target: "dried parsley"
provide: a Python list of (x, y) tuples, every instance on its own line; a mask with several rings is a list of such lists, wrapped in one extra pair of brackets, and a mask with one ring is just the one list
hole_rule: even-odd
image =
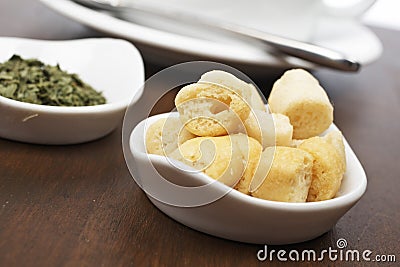
[(11, 99), (35, 104), (55, 106), (88, 106), (104, 104), (106, 101), (101, 92), (98, 92), (89, 85), (84, 82), (75, 74), (68, 73), (60, 69), (59, 65), (55, 66), (47, 65), (36, 59), (23, 59), (17, 55), (13, 55), (9, 60), (0, 65), (0, 95)]

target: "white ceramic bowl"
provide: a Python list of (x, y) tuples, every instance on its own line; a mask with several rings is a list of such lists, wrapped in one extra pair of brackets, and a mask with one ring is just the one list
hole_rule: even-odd
[[(340, 190), (335, 198), (327, 201), (304, 203), (291, 203), (277, 202), (259, 199), (243, 194), (235, 190), (231, 190), (223, 197), (206, 205), (191, 207), (182, 207), (163, 203), (162, 199), (187, 201), (192, 195), (175, 194), (158, 182), (152, 163), (168, 180), (188, 185), (203, 184), (210, 182), (211, 178), (201, 173), (189, 173), (173, 167), (165, 157), (146, 154), (144, 136), (146, 127), (159, 118), (168, 116), (168, 114), (162, 114), (146, 119), (137, 125), (130, 136), (130, 148), (137, 170), (135, 179), (144, 190), (153, 204), (170, 217), (196, 230), (216, 236), (237, 241), (261, 244), (288, 244), (306, 241), (317, 237), (330, 230), (343, 215), (360, 199), (366, 189), (367, 181), (365, 173), (356, 156), (345, 140), (345, 145), (347, 161), (347, 170), (344, 176)], [(228, 187), (216, 181), (206, 192), (211, 196), (225, 193)], [(337, 130), (337, 126), (333, 125), (327, 131)]]
[(24, 58), (37, 58), (45, 63), (54, 65), (59, 63), (62, 69), (79, 75), (83, 80), (91, 85), (98, 91), (102, 91), (107, 100), (107, 104), (94, 106), (72, 107), (49, 106), (26, 103), (13, 100), (0, 96), (0, 137), (18, 141), (42, 144), (70, 144), (90, 141), (104, 136), (114, 130), (121, 121), (125, 110), (133, 97), (139, 90), (144, 82), (144, 68), (141, 56), (137, 49), (128, 41), (107, 38), (66, 41), (46, 41), (15, 38), (0, 38), (0, 62), (6, 61), (14, 54), (20, 55)]

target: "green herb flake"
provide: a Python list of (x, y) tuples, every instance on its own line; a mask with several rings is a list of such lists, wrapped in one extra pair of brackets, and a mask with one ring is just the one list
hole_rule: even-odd
[(58, 66), (47, 65), (36, 59), (23, 59), (17, 55), (13, 55), (9, 60), (4, 63), (0, 64), (0, 96), (19, 101), (42, 105), (59, 106), (89, 106), (105, 104), (106, 100), (100, 91), (99, 93), (89, 85), (84, 82), (75, 74), (71, 74), (64, 71)]

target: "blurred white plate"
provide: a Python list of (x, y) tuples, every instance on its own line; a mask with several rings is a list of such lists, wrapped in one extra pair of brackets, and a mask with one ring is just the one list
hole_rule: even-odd
[[(295, 66), (310, 68), (315, 67), (305, 62), (292, 58), (278, 59), (267, 53), (262, 47), (219, 35), (217, 39), (215, 35), (207, 36), (207, 40), (202, 36), (189, 36), (190, 26), (171, 28), (167, 31), (161, 29), (165, 27), (153, 19), (146, 22), (144, 16), (138, 17), (140, 25), (110, 16), (104, 13), (92, 10), (68, 0), (40, 0), (46, 5), (58, 12), (70, 18), (95, 29), (133, 41), (141, 48), (147, 60), (170, 64), (184, 60), (203, 59), (235, 63), (253, 66), (261, 66), (279, 69)], [(382, 51), (382, 46), (379, 40), (373, 32), (356, 21), (347, 19), (330, 17), (321, 19), (312, 39), (313, 43), (342, 52), (349, 57), (357, 60), (364, 65), (372, 62), (378, 58)]]

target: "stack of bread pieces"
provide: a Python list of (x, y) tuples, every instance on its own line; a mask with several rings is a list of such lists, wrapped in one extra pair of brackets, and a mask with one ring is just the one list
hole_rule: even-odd
[(179, 115), (160, 119), (148, 127), (146, 134), (146, 148), (148, 153), (166, 156), (182, 162), (203, 172), (209, 176), (245, 194), (268, 200), (290, 202), (306, 202), (327, 200), (335, 197), (340, 187), (346, 168), (346, 160), (342, 134), (338, 130), (323, 134), (333, 122), (333, 108), (325, 91), (311, 74), (301, 68), (288, 71), (275, 83), (269, 96), (267, 109), (257, 89), (252, 84), (244, 82), (233, 75), (224, 71), (216, 70), (203, 74), (198, 82), (183, 87), (176, 96), (175, 103)]

